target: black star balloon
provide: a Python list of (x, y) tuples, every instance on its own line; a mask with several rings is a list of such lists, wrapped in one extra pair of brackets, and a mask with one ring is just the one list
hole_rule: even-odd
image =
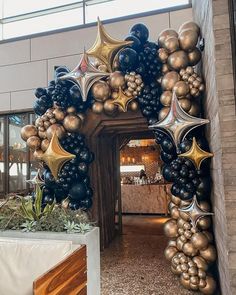
[(196, 197), (195, 195), (191, 203), (187, 207), (181, 208), (180, 207), (179, 211), (186, 213), (190, 218), (192, 224), (195, 229), (197, 225), (197, 224), (199, 220), (200, 219), (205, 216), (209, 216), (214, 215), (213, 213), (209, 212), (206, 211), (201, 209), (200, 205), (199, 205)]
[(173, 93), (171, 105), (170, 110), (166, 117), (160, 121), (148, 127), (151, 129), (158, 130), (163, 132), (169, 135), (172, 139), (176, 146), (179, 144), (181, 140), (185, 138), (188, 133), (195, 128), (210, 122), (206, 119), (198, 118), (191, 116), (182, 109), (178, 101), (177, 97), (175, 93)]
[(93, 46), (88, 50), (87, 49), (87, 54), (91, 55), (97, 58), (103, 62), (107, 67), (107, 69), (111, 72), (112, 70), (111, 65), (112, 67), (112, 62), (115, 54), (118, 50), (133, 43), (133, 41), (125, 41), (112, 38), (105, 30), (101, 22), (98, 17), (98, 31), (96, 40)]
[(44, 185), (45, 183), (41, 176), (40, 171), (40, 170), (39, 168), (36, 174), (32, 179), (28, 180), (26, 180), (26, 182), (35, 186), (39, 185), (40, 186)]
[(106, 73), (99, 70), (95, 68), (89, 60), (88, 55), (84, 53), (79, 63), (76, 67), (75, 69), (61, 77), (59, 78), (62, 80), (70, 80), (80, 88), (81, 93), (83, 101), (86, 101), (88, 93), (93, 84), (99, 80), (110, 75), (109, 73)]

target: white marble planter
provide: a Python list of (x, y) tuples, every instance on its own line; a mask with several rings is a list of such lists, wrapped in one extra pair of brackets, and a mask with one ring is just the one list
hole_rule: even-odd
[(95, 227), (89, 232), (85, 234), (67, 234), (63, 232), (59, 233), (53, 232), (42, 232), (24, 233), (20, 231), (15, 231), (13, 230), (0, 232), (0, 236), (5, 238), (30, 239), (56, 240), (71, 241), (75, 245), (79, 245), (83, 244), (87, 246), (87, 270), (88, 268), (87, 277), (88, 282), (87, 291), (87, 295), (100, 295), (100, 249), (99, 228)]

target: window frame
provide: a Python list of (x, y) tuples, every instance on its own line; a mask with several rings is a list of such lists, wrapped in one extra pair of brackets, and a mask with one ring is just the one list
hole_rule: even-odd
[[(66, 32), (85, 28), (93, 27), (97, 25), (97, 22), (86, 23), (86, 18), (85, 14), (86, 6), (86, 0), (83, 0), (83, 13), (83, 24), (53, 30), (25, 35), (22, 36), (3, 39), (0, 39), (0, 44), (15, 41), (33, 38), (42, 36), (46, 36), (54, 34)], [(104, 24), (109, 24), (123, 21), (130, 20), (137, 18), (147, 17), (149, 16), (161, 14), (185, 9), (192, 8), (192, 0), (188, 0), (188, 4), (183, 4), (176, 6), (159, 9), (136, 14), (128, 15), (120, 17), (116, 17), (104, 20), (102, 20)], [(1, 20), (0, 18), (0, 25), (2, 25)], [(1, 33), (3, 36), (3, 31)]]
[[(0, 118), (3, 118), (4, 126), (4, 137), (3, 135), (4, 141), (3, 143), (4, 145), (3, 151), (4, 155), (4, 173), (3, 188), (3, 192), (0, 191), (0, 198), (3, 194), (3, 198), (12, 193), (20, 193), (24, 194), (29, 192), (30, 190), (30, 186), (27, 182), (26, 185), (26, 189), (24, 190), (20, 190), (15, 192), (11, 192), (10, 189), (10, 178), (9, 173), (10, 169), (9, 164), (10, 163), (9, 158), (9, 144), (10, 140), (9, 125), (9, 118), (14, 115), (26, 115), (27, 117), (27, 124), (30, 124), (30, 116), (35, 113), (32, 111), (17, 111), (19, 112), (0, 113)], [(26, 179), (30, 179), (30, 151), (28, 147), (27, 148), (27, 162), (26, 160), (27, 170)]]

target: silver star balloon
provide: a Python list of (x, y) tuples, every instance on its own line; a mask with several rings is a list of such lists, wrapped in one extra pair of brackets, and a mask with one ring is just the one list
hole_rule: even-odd
[(192, 201), (188, 206), (183, 208), (179, 208), (179, 211), (186, 213), (190, 218), (192, 224), (195, 229), (197, 225), (197, 224), (199, 220), (200, 219), (205, 216), (209, 216), (214, 215), (214, 213), (208, 212), (204, 210), (203, 211), (198, 203), (196, 196), (195, 195)]
[(182, 139), (184, 139), (189, 132), (195, 128), (205, 124), (209, 123), (209, 120), (200, 118), (194, 117), (185, 112), (181, 107), (178, 101), (177, 97), (175, 93), (173, 93), (171, 105), (169, 112), (165, 118), (158, 122), (148, 127), (150, 128), (150, 129), (162, 131), (171, 137), (176, 146), (180, 143)]
[(75, 69), (61, 77), (59, 78), (62, 80), (69, 80), (78, 86), (80, 89), (83, 101), (86, 101), (88, 93), (93, 84), (102, 78), (109, 76), (111, 74), (103, 72), (94, 67), (89, 60), (88, 55), (84, 53), (79, 63), (76, 67)]
[(40, 173), (40, 169), (39, 168), (36, 174), (32, 179), (28, 180), (26, 180), (26, 182), (35, 186), (39, 185), (40, 186), (44, 185), (45, 183), (43, 179), (42, 178), (42, 177)]

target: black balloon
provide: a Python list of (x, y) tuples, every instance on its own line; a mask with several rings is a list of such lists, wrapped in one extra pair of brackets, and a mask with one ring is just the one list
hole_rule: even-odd
[(130, 45), (128, 46), (138, 52), (141, 48), (141, 43), (139, 39), (133, 35), (131, 35), (125, 38), (126, 41), (130, 41), (134, 42)]
[(126, 48), (122, 50), (121, 50), (118, 55), (118, 62), (120, 67), (122, 71), (126, 72), (127, 71), (131, 71), (135, 69), (135, 66), (137, 62), (138, 56), (137, 52), (134, 49), (130, 48)]
[(86, 195), (87, 190), (85, 184), (83, 182), (79, 182), (81, 183), (74, 184), (70, 190), (69, 191), (69, 197), (74, 200), (84, 200), (82, 199), (86, 198), (87, 194)]
[(141, 23), (134, 25), (130, 30), (130, 34), (135, 36), (136, 37), (140, 40), (140, 42), (144, 44), (148, 39), (149, 35), (149, 31), (145, 25)]
[(162, 174), (165, 179), (170, 182), (172, 181), (172, 171), (170, 166), (168, 165), (164, 165), (162, 169)]
[(87, 198), (81, 201), (80, 202), (80, 207), (84, 209), (85, 210), (87, 210), (91, 208), (92, 206), (92, 199), (91, 198)]

